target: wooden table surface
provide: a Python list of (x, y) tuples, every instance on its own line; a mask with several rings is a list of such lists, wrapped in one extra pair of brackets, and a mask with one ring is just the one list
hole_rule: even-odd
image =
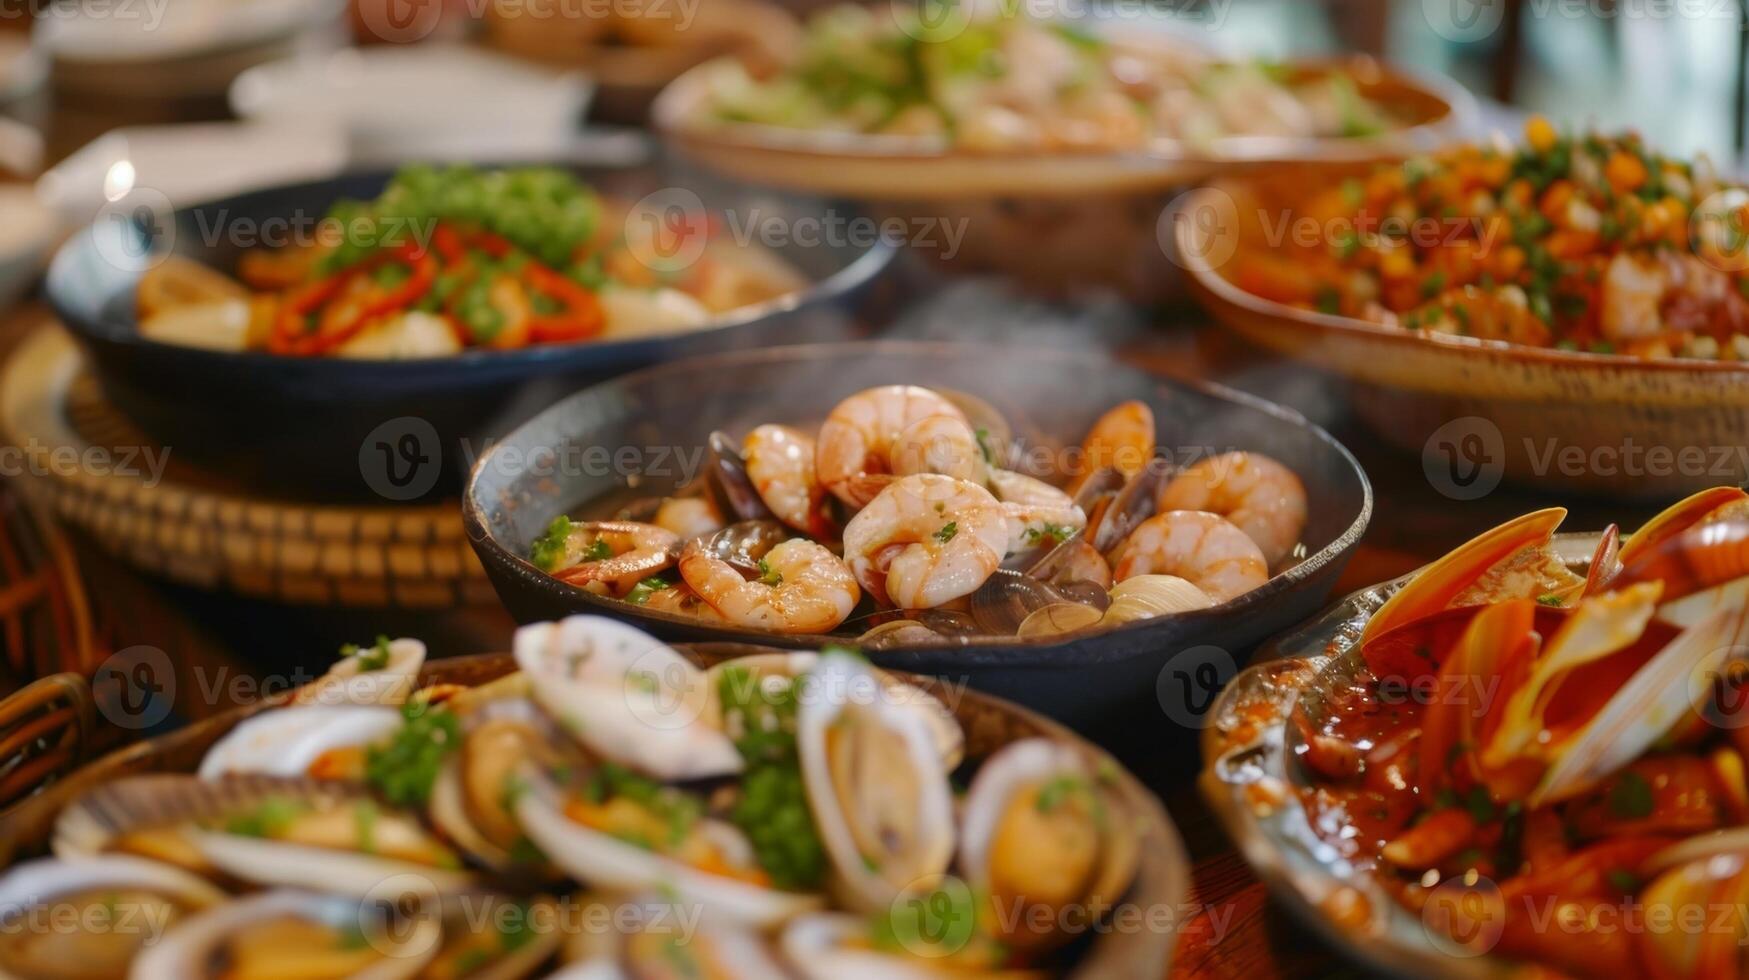
[[(1407, 572), (1501, 520), (1556, 501), (1573, 507), (1568, 529), (1599, 527), (1611, 520), (1633, 527), (1648, 511), (1621, 508), (1602, 501), (1558, 500), (1504, 488), (1474, 502), (1456, 503), (1441, 495), (1424, 477), (1419, 459), (1388, 450), (1356, 425), (1345, 408), (1342, 383), (1311, 370), (1250, 350), (1187, 307), (1148, 317), (1142, 325), (1114, 339), (1095, 333), (1088, 343), (1110, 343), (1124, 358), (1158, 373), (1214, 379), (1293, 406), (1335, 433), (1363, 463), (1376, 493), (1376, 509), (1370, 530), (1345, 570), (1338, 594)], [(112, 650), (138, 643), (164, 645), (166, 624), (175, 623), (179, 656), (269, 674), (297, 665), (324, 664), (341, 642), (382, 632), (428, 638), (438, 655), (506, 649), (512, 623), (500, 609), (477, 609), (413, 615), (289, 608), (208, 594), (143, 578), (88, 547), (81, 549), (88, 571), (127, 612), (110, 626)], [(1183, 925), (1174, 976), (1187, 978), (1278, 977), (1364, 975), (1285, 913), (1244, 865), (1188, 782), (1159, 788), (1196, 862), (1193, 901), (1210, 910)], [(15, 342), (24, 323), (41, 321), (41, 308), (26, 307), (0, 319), (0, 352)], [(1173, 751), (1194, 751), (1194, 746), (1172, 746)]]

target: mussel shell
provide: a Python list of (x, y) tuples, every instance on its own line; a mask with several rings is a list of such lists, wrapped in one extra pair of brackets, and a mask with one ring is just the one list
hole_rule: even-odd
[(1014, 571), (999, 568), (969, 598), (970, 615), (986, 635), (1012, 636), (1033, 612), (1045, 607), (1070, 601), (1059, 591), (1046, 583)]
[(1073, 497), (1074, 503), (1082, 508), (1083, 512), (1092, 517), (1098, 504), (1105, 496), (1117, 494), (1125, 485), (1126, 481), (1122, 472), (1113, 466), (1105, 466), (1093, 472), (1077, 489)]
[(933, 608), (907, 612), (917, 622), (939, 635), (949, 637), (972, 636), (980, 635), (983, 631), (975, 619), (968, 613), (949, 609)]
[(712, 459), (708, 471), (708, 486), (722, 514), (739, 521), (773, 520), (774, 516), (761, 497), (748, 473), (737, 443), (723, 431), (715, 430), (707, 437)]
[[(1061, 590), (1066, 590), (1072, 585), (1082, 586), (1090, 585), (1101, 594), (1112, 584), (1112, 570), (1104, 555), (1091, 544), (1084, 530), (1074, 534), (1053, 548), (1025, 569), (1029, 577), (1048, 583)], [(1089, 593), (1084, 589), (1074, 595), (1078, 601)], [(1103, 598), (1091, 598), (1103, 608), (1107, 600)]]
[(937, 387), (933, 389), (961, 410), (973, 431), (979, 434), (980, 445), (986, 453), (990, 464), (997, 467), (1006, 466), (1014, 438), (1012, 430), (1005, 416), (990, 403), (979, 396), (955, 389)]
[(729, 564), (750, 580), (764, 575), (758, 564), (772, 548), (797, 535), (783, 523), (772, 519), (740, 521), (699, 540), (706, 553)]
[(929, 643), (942, 639), (942, 635), (914, 619), (898, 619), (885, 622), (871, 628), (856, 638), (856, 645), (866, 651), (893, 649), (913, 644)]
[(1155, 514), (1159, 492), (1172, 471), (1171, 462), (1163, 457), (1155, 457), (1148, 462), (1117, 494), (1099, 516), (1098, 525), (1089, 527), (1090, 541), (1101, 554), (1108, 555), (1125, 540), (1136, 527)]

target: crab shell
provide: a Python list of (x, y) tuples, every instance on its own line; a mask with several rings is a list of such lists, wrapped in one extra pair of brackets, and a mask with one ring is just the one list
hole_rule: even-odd
[[(208, 975), (219, 944), (237, 930), (256, 923), (295, 918), (316, 921), (340, 930), (358, 928), (362, 918), (358, 901), (291, 890), (275, 890), (224, 903), (188, 919), (140, 955), (131, 967), (130, 980), (188, 980)], [(441, 927), (434, 919), (414, 919), (410, 929), (399, 935), (388, 932), (371, 935), (371, 943), (385, 955), (378, 964), (353, 975), (353, 980), (399, 980), (417, 975), (435, 955)]]
[(1073, 937), (1060, 932), (1024, 933), (1033, 906), (1051, 906), (1051, 900), (1022, 894), (1007, 894), (999, 865), (1018, 861), (1029, 873), (1064, 867), (1056, 858), (1073, 863), (1077, 856), (1053, 853), (1051, 848), (1062, 843), (1060, 834), (1010, 827), (1012, 818), (1034, 818), (1041, 810), (1042, 790), (1057, 781), (1089, 794), (1085, 810), (1076, 809), (1071, 817), (1085, 820), (1084, 834), (1090, 834), (1098, 846), (1074, 896), (1057, 896), (1083, 909), (1113, 908), (1127, 891), (1138, 869), (1139, 854), (1132, 816), (1117, 795), (1108, 792), (1077, 750), (1042, 737), (1013, 742), (987, 760), (974, 778), (963, 803), (959, 869), (972, 893), (999, 905), (992, 919), (1000, 940), (1017, 949), (1051, 948)]
[(744, 768), (741, 756), (726, 733), (701, 720), (711, 701), (704, 673), (671, 648), (641, 630), (602, 616), (572, 616), (555, 623), (534, 624), (517, 629), (512, 646), (517, 664), (528, 677), (534, 698), (573, 738), (599, 757), (623, 764), (664, 782), (709, 778), (739, 773)]
[[(515, 796), (514, 812), (525, 833), (555, 865), (591, 886), (620, 893), (665, 888), (680, 896), (676, 902), (696, 903), (714, 917), (756, 928), (768, 928), (821, 904), (820, 896), (771, 889), (706, 872), (572, 821), (564, 812), (560, 789), (535, 766), (524, 766), (518, 774), (525, 789)], [(709, 830), (725, 839), (740, 835), (732, 825), (707, 820)]]
[(293, 710), (272, 710), (244, 721), (209, 749), (198, 770), (199, 778), (211, 780), (233, 773), (256, 773), (288, 777), (304, 776), (324, 753), (337, 749), (374, 744), (393, 735), (404, 723), (400, 711), (380, 705), (313, 705)]
[(345, 657), (335, 664), (325, 675), (298, 691), (293, 700), (294, 705), (376, 705), (397, 707), (405, 703), (417, 686), (419, 675), (427, 654), (426, 646), (417, 639), (399, 638), (388, 643), (388, 663), (380, 669), (361, 671), (358, 657)]
[(811, 689), (798, 708), (796, 741), (805, 789), (819, 835), (830, 859), (832, 891), (850, 908), (871, 913), (889, 909), (893, 900), (918, 879), (935, 876), (946, 870), (954, 849), (952, 796), (927, 715), (887, 699), (882, 680), (865, 661), (844, 654), (827, 654), (810, 674)]
[[(944, 772), (952, 772), (964, 760), (965, 736), (957, 720), (941, 701), (927, 691), (877, 668), (873, 671), (880, 679), (887, 694), (894, 703), (912, 707), (926, 718)], [(752, 655), (716, 664), (706, 673), (712, 698), (712, 717), (721, 728), (721, 681), (725, 671), (732, 667), (748, 671), (755, 679), (774, 678), (800, 679), (813, 671), (820, 663), (820, 655), (813, 652), (787, 652)]]
[[(51, 846), (56, 856), (77, 861), (106, 853), (121, 838), (135, 832), (168, 830), (171, 844), (197, 870), (221, 873), (246, 882), (358, 897), (380, 892), (385, 881), (392, 878), (404, 886), (399, 894), (422, 901), (465, 891), (475, 885), (473, 876), (461, 871), (367, 853), (207, 830), (198, 825), (247, 812), (271, 800), (288, 800), (320, 810), (373, 799), (360, 787), (340, 783), (244, 774), (213, 783), (192, 776), (155, 774), (125, 778), (99, 786), (70, 804), (57, 819)], [(410, 819), (401, 814), (387, 813), (378, 819)]]

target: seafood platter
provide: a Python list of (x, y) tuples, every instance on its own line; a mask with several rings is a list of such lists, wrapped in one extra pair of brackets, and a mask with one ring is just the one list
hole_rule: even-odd
[[(858, 646), (884, 667), (958, 677), (1097, 734), (1159, 714), (1152, 683), (1174, 651), (1204, 643), (1240, 650), (1318, 609), (1371, 513), (1370, 487), (1347, 451), (1296, 414), (1225, 389), (1164, 381), (1098, 355), (884, 341), (746, 352), (662, 366), (581, 391), (509, 434), (476, 463), (462, 504), (469, 538), (509, 611), (524, 622), (586, 612), (626, 619), (667, 637), (813, 647), (824, 637)], [(587, 466), (599, 446), (632, 447), (623, 472)], [(1108, 743), (1135, 766), (1135, 748), (1116, 738)]]
[[(1159, 804), (1107, 755), (1055, 725), (1001, 702), (886, 673), (849, 651), (677, 650), (612, 619), (577, 617), (519, 629), (512, 654), (424, 664), (425, 645), (404, 637), (346, 649), (329, 673), (274, 705), (238, 712), (114, 755), (8, 817), (9, 843), (46, 842), (52, 854), (14, 865), (0, 880), (0, 968), (8, 976), (58, 975), (75, 960), (82, 976), (149, 977), (840, 977), (846, 975), (1160, 977), (1172, 950), (1172, 930), (1110, 931), (1073, 915), (1088, 910), (1177, 909), (1187, 887), (1182, 845)], [(33, 930), (25, 916), (51, 914), (79, 927)]]

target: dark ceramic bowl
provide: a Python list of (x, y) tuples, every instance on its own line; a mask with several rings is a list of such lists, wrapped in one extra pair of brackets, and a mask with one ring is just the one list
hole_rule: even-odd
[(572, 395), (495, 443), (475, 465), (462, 501), (467, 533), (502, 601), (524, 623), (585, 611), (625, 618), (667, 639), (725, 639), (811, 649), (821, 639), (717, 627), (595, 596), (553, 578), (525, 559), (531, 543), (557, 515), (591, 513), (626, 495), (664, 494), (703, 466), (708, 433), (717, 428), (736, 436), (765, 421), (815, 427), (843, 397), (876, 384), (903, 382), (957, 389), (989, 400), (1029, 445), (1077, 445), (1094, 419), (1121, 400), (1142, 398), (1154, 409), (1161, 450), (1184, 459), (1242, 447), (1272, 455), (1297, 472), (1307, 487), (1312, 511), (1304, 537), (1307, 558), (1247, 595), (1218, 607), (1068, 639), (962, 638), (871, 653), (882, 667), (955, 678), (1046, 712), (1118, 749), (1151, 750), (1120, 734), (1139, 721), (1159, 722), (1163, 709), (1156, 692), (1165, 668), (1180, 651), (1211, 645), (1228, 652), (1229, 664), (1263, 638), (1310, 615), (1322, 605), (1372, 513), (1368, 480), (1345, 448), (1295, 412), (1228, 389), (1163, 380), (1100, 356), (1040, 350), (889, 342), (785, 348), (692, 359), (628, 375)]
[[(105, 214), (62, 246), (45, 281), (48, 300), (87, 351), (107, 397), (157, 442), (257, 491), (308, 499), (405, 500), (453, 494), (466, 465), (469, 447), (518, 423), (579, 386), (655, 362), (702, 351), (840, 337), (850, 329), (871, 282), (889, 265), (894, 249), (883, 242), (819, 242), (796, 234), (772, 250), (811, 281), (805, 290), (722, 317), (705, 330), (647, 339), (533, 347), (514, 351), (469, 350), (455, 356), (402, 361), (283, 357), (262, 352), (226, 353), (157, 342), (140, 336), (133, 306), (143, 255), (166, 249), (229, 272), (246, 248), (301, 227), (306, 233), (337, 198), (372, 198), (389, 178), (386, 172), (348, 176), (257, 191), (160, 215), (150, 208)], [(723, 183), (687, 180), (709, 212), (767, 223), (841, 219), (855, 213), (823, 199), (755, 191)], [(631, 201), (676, 183), (659, 166), (573, 167), (605, 196)]]
[[(978, 764), (1012, 742), (1041, 737), (1080, 753), (1091, 771), (1112, 774), (1112, 789), (1138, 819), (1139, 868), (1123, 904), (1148, 913), (1150, 923), (1161, 911), (1170, 914), (1172, 927), (1156, 929), (1102, 929), (1080, 946), (1067, 975), (1075, 980), (1156, 980), (1166, 974), (1178, 936), (1176, 925), (1188, 899), (1191, 869), (1179, 832), (1162, 806), (1132, 775), (1113, 765), (1107, 755), (1060, 726), (1016, 706), (920, 678), (909, 678), (946, 704), (966, 734), (966, 758)], [(46, 849), (56, 817), (70, 802), (109, 781), (155, 773), (192, 773), (210, 747), (248, 717), (281, 705), (293, 696), (291, 691), (119, 750), (87, 766), (0, 817), (0, 866)], [(476, 687), (515, 671), (517, 665), (509, 654), (490, 654), (427, 662), (420, 676), (421, 685), (454, 684)], [(680, 651), (701, 666), (771, 651), (734, 644), (700, 644)]]

